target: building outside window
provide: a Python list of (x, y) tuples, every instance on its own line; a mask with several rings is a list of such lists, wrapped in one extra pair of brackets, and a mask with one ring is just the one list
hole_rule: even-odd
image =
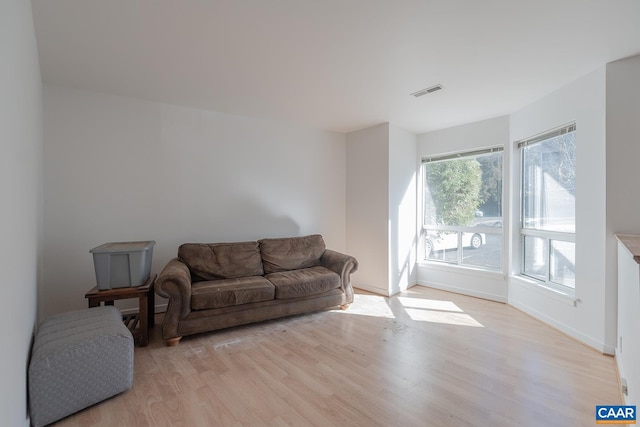
[(422, 159), (423, 201), (423, 221), (422, 238), (425, 260), (491, 270), (501, 270), (503, 257), (502, 208), (503, 148), (492, 148), (483, 150)]
[(518, 143), (521, 155), (521, 224), (520, 228), (521, 242), (521, 274), (562, 290), (575, 289), (575, 159), (576, 128), (574, 123)]

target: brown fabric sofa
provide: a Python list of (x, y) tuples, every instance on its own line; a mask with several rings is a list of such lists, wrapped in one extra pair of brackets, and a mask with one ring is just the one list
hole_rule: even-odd
[(158, 294), (169, 299), (163, 323), (163, 336), (168, 345), (177, 345), (182, 336), (341, 306), (344, 310), (353, 300), (353, 289), (350, 282), (350, 275), (357, 270), (358, 264), (355, 258), (326, 248), (321, 234), (301, 237), (266, 239), (250, 242), (204, 244), (200, 243), (186, 243), (179, 246), (177, 258), (170, 260), (157, 278), (155, 288)]

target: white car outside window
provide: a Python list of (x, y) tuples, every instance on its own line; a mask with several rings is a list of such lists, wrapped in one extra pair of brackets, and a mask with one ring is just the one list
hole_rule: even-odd
[[(458, 232), (434, 231), (428, 231), (425, 241), (425, 256), (428, 257), (434, 251), (457, 249), (458, 247)], [(480, 233), (462, 232), (462, 246), (476, 249), (482, 246), (486, 241), (486, 237), (484, 233)]]

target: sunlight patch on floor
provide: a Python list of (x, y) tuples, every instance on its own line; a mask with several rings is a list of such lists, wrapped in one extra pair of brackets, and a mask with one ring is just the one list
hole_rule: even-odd
[(447, 324), (460, 326), (485, 327), (470, 315), (463, 313), (456, 313), (444, 311), (409, 308), (404, 308), (409, 317), (414, 321), (422, 321), (434, 323)]
[(339, 313), (360, 315), (384, 318), (408, 317), (413, 321), (445, 324), (474, 327), (485, 327), (479, 322), (464, 312), (461, 308), (451, 301), (420, 298), (398, 297), (390, 299), (381, 295), (355, 294), (354, 301), (346, 311), (335, 311)]
[(453, 312), (462, 312), (464, 311), (451, 301), (437, 300), (417, 298), (402, 297), (398, 297), (397, 300), (401, 303), (403, 307), (417, 308), (424, 309), (437, 310)]
[(338, 312), (349, 314), (354, 314), (371, 316), (383, 318), (395, 318), (395, 317), (388, 304), (387, 298), (376, 295), (370, 295), (354, 294), (354, 301), (350, 306), (348, 310)]
[(480, 327), (485, 327), (471, 316), (464, 313), (462, 309), (452, 301), (419, 298), (399, 297), (397, 299), (403, 307), (408, 316), (414, 321), (421, 321), (435, 323), (463, 326)]

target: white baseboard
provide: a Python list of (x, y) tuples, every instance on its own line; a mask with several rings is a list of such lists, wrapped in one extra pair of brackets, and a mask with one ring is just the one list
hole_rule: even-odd
[(355, 288), (374, 293), (379, 295), (388, 296), (386, 297), (391, 296), (389, 290), (385, 290), (378, 288), (369, 286), (367, 285), (360, 284), (356, 285), (351, 285)]
[(582, 333), (572, 328), (567, 325), (556, 320), (522, 303), (513, 301), (509, 301), (509, 305), (510, 305), (549, 325), (574, 339), (607, 355), (615, 355), (615, 348)]
[(508, 303), (507, 299), (503, 296), (490, 293), (487, 293), (471, 289), (452, 286), (446, 285), (439, 283), (428, 281), (421, 280), (416, 284), (437, 289), (461, 294), (475, 297), (503, 303)]

